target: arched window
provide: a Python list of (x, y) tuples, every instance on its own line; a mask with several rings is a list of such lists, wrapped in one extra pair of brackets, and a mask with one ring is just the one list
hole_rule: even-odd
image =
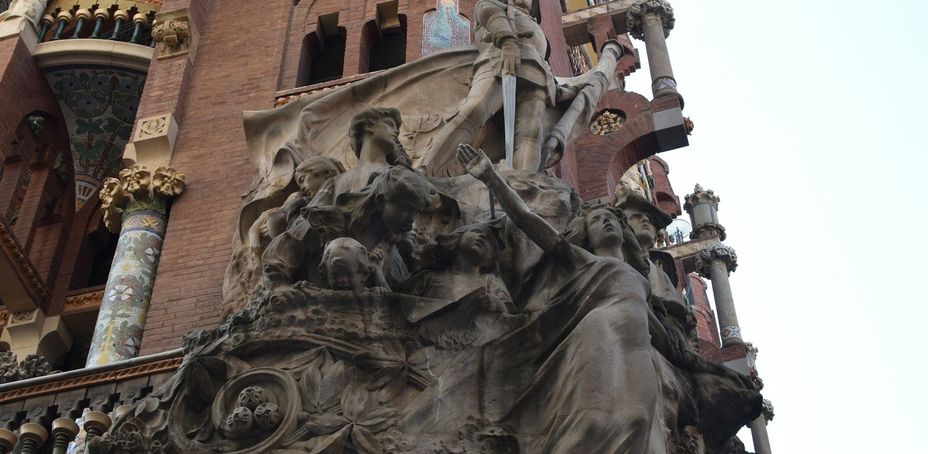
[(407, 37), (406, 16), (396, 14), (396, 2), (389, 2), (378, 5), (378, 18), (365, 24), (362, 31), (361, 59), (359, 69), (360, 73), (384, 70), (404, 64), (406, 60), (406, 47)]
[(306, 35), (303, 41), (297, 80), (297, 85), (302, 86), (315, 84), (340, 79), (343, 75), (346, 40), (346, 29), (338, 26), (338, 12), (319, 17), (316, 31)]

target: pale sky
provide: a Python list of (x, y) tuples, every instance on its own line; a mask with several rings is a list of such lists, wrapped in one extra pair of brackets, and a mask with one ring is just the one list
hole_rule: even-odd
[[(928, 148), (925, 144), (928, 67), (928, 4), (912, 0), (878, 2), (823, 0), (750, 2), (726, 0), (671, 0), (678, 21), (668, 41), (676, 79), (687, 104), (683, 114), (692, 118), (696, 126), (690, 147), (662, 154), (671, 166), (670, 178), (681, 199), (697, 182), (721, 196), (719, 216), (740, 259), (731, 281), (743, 336), (759, 348), (758, 367), (766, 386), (763, 394), (775, 404), (776, 419), (768, 425), (773, 453), (923, 453), (926, 370), (924, 333), (928, 332), (928, 299), (918, 283), (926, 283), (924, 261), (928, 254), (928, 218), (924, 204), (928, 165)], [(629, 78), (627, 89), (650, 95), (647, 63)], [(742, 439), (751, 450), (750, 433), (742, 430)], [(645, 60), (644, 42), (636, 42)]]

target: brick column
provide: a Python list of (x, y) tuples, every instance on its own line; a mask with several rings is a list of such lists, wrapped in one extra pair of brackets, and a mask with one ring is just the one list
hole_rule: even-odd
[(666, 39), (674, 26), (674, 18), (673, 9), (666, 0), (640, 0), (630, 7), (627, 18), (629, 35), (645, 41), (652, 80), (652, 92), (655, 98), (663, 96), (674, 95), (679, 97), (666, 43)]
[(121, 229), (116, 252), (104, 292), (104, 297), (98, 316), (87, 361), (87, 366), (99, 366), (137, 356), (140, 346), (167, 225), (167, 209), (170, 199), (181, 194), (185, 188), (184, 175), (171, 168), (159, 167), (153, 174), (146, 166), (134, 165), (119, 173), (119, 179), (110, 178), (105, 181), (100, 195), (107, 227), (114, 231)]
[(723, 347), (744, 343), (742, 337), (736, 313), (731, 289), (729, 281), (729, 273), (735, 270), (737, 266), (737, 256), (733, 248), (721, 244), (716, 244), (699, 252), (696, 259), (696, 267), (699, 274), (704, 277), (711, 279), (713, 294), (715, 301)]

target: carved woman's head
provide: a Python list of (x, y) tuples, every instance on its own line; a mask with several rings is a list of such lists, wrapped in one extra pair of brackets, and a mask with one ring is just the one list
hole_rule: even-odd
[(491, 272), (495, 266), (495, 261), (500, 248), (499, 244), (497, 229), (489, 223), (476, 223), (460, 227), (449, 233), (437, 235), (437, 243), (435, 251), (435, 265), (441, 269), (449, 267), (454, 261), (464, 261), (479, 266), (482, 272)]
[(300, 163), (296, 168), (294, 174), (294, 178), (304, 196), (313, 197), (327, 180), (345, 172), (345, 169), (341, 162), (333, 158), (322, 156), (316, 156), (307, 159)]
[(646, 252), (639, 247), (625, 214), (622, 210), (602, 203), (594, 202), (585, 205), (582, 213), (570, 223), (565, 233), (565, 238), (570, 242), (595, 254), (601, 254), (605, 251), (620, 252), (626, 262), (646, 275), (648, 266)]
[(437, 206), (439, 202), (438, 190), (422, 175), (405, 167), (395, 166), (379, 176), (369, 185), (358, 192), (340, 194), (335, 204), (350, 215), (349, 229), (353, 232), (364, 231), (375, 223), (382, 223), (390, 233), (398, 234), (410, 231), (416, 216), (427, 208)]

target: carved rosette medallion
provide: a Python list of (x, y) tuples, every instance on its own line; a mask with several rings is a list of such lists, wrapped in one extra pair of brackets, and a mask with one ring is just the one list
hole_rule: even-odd
[(737, 267), (737, 255), (734, 249), (726, 245), (720, 244), (715, 244), (699, 252), (696, 258), (696, 270), (702, 277), (711, 279), (711, 266), (714, 261), (718, 260), (725, 264), (728, 273), (734, 272)]
[(667, 0), (643, 0), (634, 4), (629, 8), (627, 16), (627, 29), (630, 35), (637, 39), (644, 39), (644, 32), (643, 27), (645, 16), (654, 16), (660, 19), (662, 23), (664, 32), (664, 38), (669, 37), (670, 32), (674, 27), (675, 21), (673, 9)]

